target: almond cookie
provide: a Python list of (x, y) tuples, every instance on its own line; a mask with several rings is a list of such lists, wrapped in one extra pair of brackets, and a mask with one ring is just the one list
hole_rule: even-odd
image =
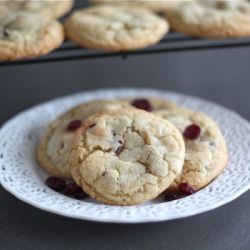
[(31, 58), (42, 55), (47, 54), (61, 45), (64, 39), (64, 33), (62, 25), (58, 21), (49, 19), (42, 16), (28, 13), (20, 13), (22, 12), (14, 13), (15, 12), (2, 15), (0, 15), (0, 61), (7, 61), (27, 58)]
[(37, 158), (40, 165), (43, 169), (51, 175), (64, 178), (71, 178), (68, 163), (69, 148), (70, 148), (74, 132), (76, 130), (80, 127), (86, 118), (94, 113), (106, 110), (113, 110), (124, 107), (128, 107), (126, 103), (115, 101), (97, 100), (88, 103), (84, 103), (77, 106), (73, 108), (59, 117), (49, 125), (44, 136), (39, 144), (37, 148)]
[(188, 109), (180, 108), (176, 108), (174, 109), (162, 110), (154, 112), (154, 113), (162, 118), (166, 119), (175, 125), (183, 135), (185, 143), (186, 149), (185, 161), (182, 173), (175, 181), (175, 182), (171, 187), (171, 189), (178, 190), (178, 186), (182, 183), (188, 183), (194, 190), (198, 190), (205, 186), (221, 173), (225, 167), (227, 162), (227, 147), (223, 136), (219, 128), (215, 122), (205, 114), (199, 112), (195, 112)]
[(85, 122), (82, 128), (77, 131), (74, 137), (72, 149), (69, 160), (71, 173), (73, 178), (80, 187), (93, 198), (106, 204), (123, 205), (129, 205), (138, 204), (157, 197), (160, 193), (166, 189), (181, 172), (183, 165), (185, 153), (185, 149), (182, 136), (174, 126), (166, 120), (144, 111), (133, 109), (124, 109), (117, 112), (108, 112), (91, 116)]
[(105, 4), (120, 5), (125, 6), (145, 8), (155, 12), (161, 12), (172, 7), (173, 6), (180, 3), (180, 2), (191, 1), (189, 0), (111, 0), (91, 0), (91, 2), (98, 4)]
[(72, 0), (44, 0), (40, 1), (34, 0), (7, 0), (9, 1), (4, 1), (0, 2), (0, 14), (6, 14), (10, 12), (14, 12), (19, 11), (27, 12), (35, 14), (39, 14), (47, 17), (54, 18), (58, 18), (62, 16), (68, 12), (72, 7), (74, 1)]
[(218, 0), (216, 1), (194, 1), (181, 4), (176, 6), (166, 13), (166, 17), (170, 24), (172, 28), (176, 31), (185, 33), (194, 36), (198, 36), (207, 38), (211, 38), (242, 37), (250, 35), (250, 3), (247, 1), (224, 1)]
[(146, 10), (137, 8), (118, 6), (95, 6), (74, 12), (65, 23), (66, 34), (69, 39), (78, 44), (87, 48), (110, 51), (123, 51), (137, 49), (149, 46), (156, 43), (165, 35), (168, 30), (168, 24), (164, 19)]

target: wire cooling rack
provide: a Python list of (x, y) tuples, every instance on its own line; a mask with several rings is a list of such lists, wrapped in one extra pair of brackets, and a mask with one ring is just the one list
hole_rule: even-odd
[[(217, 49), (224, 49), (242, 47), (246, 47), (250, 46), (250, 38), (236, 39), (222, 39), (216, 40), (195, 38), (178, 33), (170, 32), (157, 44), (153, 46), (144, 49), (126, 52), (105, 52), (86, 49), (76, 45), (66, 40), (61, 47), (49, 54), (48, 55), (28, 60), (22, 60), (11, 62), (0, 62), (0, 66), (23, 65), (27, 64), (46, 63), (60, 62), (82, 60), (86, 60), (101, 58), (117, 57), (121, 57), (125, 59), (131, 56), (138, 55), (145, 55), (161, 53), (175, 53), (189, 51)], [(76, 1), (74, 8), (74, 10), (84, 7), (88, 4), (84, 1)]]

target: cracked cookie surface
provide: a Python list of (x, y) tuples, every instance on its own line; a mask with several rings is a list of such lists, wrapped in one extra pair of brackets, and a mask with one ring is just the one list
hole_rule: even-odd
[(218, 126), (211, 118), (204, 114), (199, 112), (195, 112), (185, 108), (173, 108), (175, 109), (162, 110), (154, 112), (154, 113), (162, 118), (166, 119), (176, 126), (182, 134), (189, 125), (194, 124), (198, 125), (200, 128), (200, 133), (198, 139), (189, 139), (184, 137), (186, 152), (184, 166), (181, 174), (172, 185), (171, 189), (177, 190), (180, 183), (187, 183), (193, 187), (196, 190), (200, 189), (209, 183), (222, 172), (226, 165), (227, 161), (227, 147), (223, 136)]
[(180, 4), (176, 6), (166, 13), (166, 17), (170, 24), (173, 29), (179, 32), (182, 32), (194, 36), (198, 36), (210, 38), (240, 37), (249, 36), (250, 34), (250, 3), (247, 1), (227, 1), (223, 0), (211, 1), (194, 1)]
[(41, 15), (52, 18), (58, 18), (62, 16), (66, 13), (72, 8), (74, 0), (39, 0), (41, 1), (33, 0), (8, 0), (6, 1), (1, 1), (0, 4), (0, 15), (3, 14), (7, 14), (11, 12), (15, 12), (20, 11)]
[(68, 164), (68, 160), (69, 152), (74, 132), (81, 124), (87, 117), (97, 112), (108, 110), (114, 110), (125, 107), (129, 106), (125, 103), (117, 101), (100, 100), (96, 100), (90, 102), (81, 104), (64, 113), (51, 123), (46, 130), (45, 134), (42, 139), (37, 148), (37, 158), (40, 165), (45, 171), (54, 176), (65, 178), (71, 178), (71, 176)]
[(17, 13), (11, 13), (3, 15), (0, 15), (0, 61), (8, 61), (27, 58), (31, 58), (49, 53), (50, 52), (60, 46), (64, 39), (64, 33), (62, 25), (58, 21), (49, 19), (42, 16), (28, 13), (23, 13), (19, 12)]
[(117, 6), (95, 6), (74, 12), (66, 21), (65, 24), (66, 34), (69, 39), (78, 44), (88, 48), (111, 51), (131, 50), (145, 47), (157, 43), (166, 33), (169, 27), (167, 22), (162, 18), (146, 10), (137, 8)]
[(116, 113), (110, 112), (95, 115), (86, 120), (82, 128), (78, 129), (75, 135), (69, 160), (70, 168), (72, 176), (78, 185), (82, 187), (91, 197), (107, 204), (122, 205), (129, 205), (138, 204), (156, 197), (167, 188), (180, 173), (182, 169), (184, 160), (185, 150), (184, 144), (182, 136), (176, 128), (169, 122), (144, 111), (133, 109), (128, 110), (124, 109)]

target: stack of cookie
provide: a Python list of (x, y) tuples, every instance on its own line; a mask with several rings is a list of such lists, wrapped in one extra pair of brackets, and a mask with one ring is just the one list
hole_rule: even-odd
[[(250, 3), (246, 0), (153, 0), (140, 0), (136, 1), (132, 0), (117, 0), (113, 1), (107, 0), (92, 0), (92, 2), (98, 5), (74, 12), (65, 23), (66, 34), (69, 39), (79, 45), (92, 49), (111, 51), (125, 51), (142, 48), (156, 43), (166, 35), (170, 28), (176, 31), (188, 34), (188, 35), (209, 38), (245, 37), (250, 35)], [(166, 17), (165, 20), (160, 16), (153, 12), (161, 12)]]
[(9, 0), (9, 1), (0, 1), (0, 61), (8, 61), (20, 59), (37, 57), (48, 53), (59, 47), (64, 40), (64, 30), (62, 25), (55, 19), (60, 17), (70, 10), (73, 4), (73, 0), (54, 1), (46, 0), (41, 1), (29, 0), (23, 0), (15, 1)]
[[(204, 114), (180, 107), (168, 101), (154, 98), (146, 98), (131, 100), (127, 99), (121, 100), (97, 100), (81, 104), (63, 114), (50, 124), (37, 148), (37, 158), (41, 167), (52, 176), (47, 181), (47, 185), (60, 192), (73, 194), (72, 185), (79, 195), (79, 189), (94, 199), (107, 204), (118, 205), (132, 205), (141, 203), (155, 198), (164, 192), (167, 197), (172, 199), (192, 194), (205, 186), (221, 173), (227, 163), (227, 150), (225, 141), (219, 128), (213, 120)], [(65, 180), (73, 179), (76, 184), (71, 182), (65, 185)]]
[[(64, 29), (68, 39), (79, 45), (87, 48), (108, 51), (126, 51), (140, 49), (157, 43), (167, 34), (170, 28), (176, 31), (185, 33), (189, 35), (210, 38), (242, 37), (250, 35), (250, 3), (246, 0), (227, 1), (223, 0), (149, 0), (118, 0), (114, 1), (106, 0), (92, 0), (96, 5), (73, 12), (71, 16), (67, 19), (63, 27), (58, 21), (52, 18), (58, 18), (71, 9), (74, 0), (63, 0), (57, 1), (45, 0), (39, 1), (31, 0), (9, 1), (5, 1), (0, 3), (0, 61), (12, 60), (30, 58), (46, 54), (59, 47), (62, 43), (64, 39)], [(159, 12), (163, 13), (166, 18), (156, 14)]]

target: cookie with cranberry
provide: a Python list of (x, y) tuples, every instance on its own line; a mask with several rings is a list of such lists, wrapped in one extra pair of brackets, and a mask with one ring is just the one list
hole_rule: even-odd
[(146, 111), (151, 112), (158, 110), (165, 109), (173, 109), (177, 107), (179, 107), (175, 103), (165, 99), (158, 97), (141, 97), (139, 98), (127, 98), (121, 99), (121, 100), (126, 102), (134, 108), (141, 109)]
[(17, 12), (19, 11), (42, 15), (51, 18), (58, 18), (62, 16), (68, 12), (72, 7), (74, 1), (72, 0), (63, 0), (57, 1), (45, 0), (41, 1), (33, 0), (20, 0), (16, 1), (11, 0), (7, 1), (1, 1), (0, 4), (0, 15), (3, 14), (7, 14), (13, 12)]
[(160, 110), (153, 113), (167, 120), (176, 126), (183, 135), (184, 141), (185, 141), (186, 151), (184, 166), (181, 175), (176, 179), (174, 184), (172, 184), (171, 189), (178, 190), (179, 188), (184, 190), (185, 186), (194, 190), (199, 190), (208, 184), (223, 171), (227, 162), (227, 148), (225, 140), (217, 124), (208, 116), (202, 113), (183, 108), (174, 108), (176, 109)]
[(102, 114), (97, 114), (88, 118), (80, 129), (75, 133), (69, 160), (71, 173), (73, 178), (80, 187), (93, 198), (106, 204), (121, 205), (132, 205), (141, 203), (156, 197), (163, 191), (170, 186), (173, 181), (181, 172), (183, 165), (185, 153), (184, 142), (182, 136), (176, 128), (169, 122), (146, 111), (134, 109), (123, 109), (116, 112), (106, 112)]
[(102, 6), (95, 6), (76, 11), (66, 20), (65, 25), (66, 34), (68, 39), (86, 48), (109, 51), (127, 51), (146, 47), (157, 43), (167, 32), (169, 28), (167, 21), (153, 13), (144, 9), (130, 7), (109, 5), (104, 5)]
[(58, 21), (49, 19), (42, 16), (29, 13), (14, 12), (9, 14), (0, 15), (0, 61), (10, 61), (14, 60), (21, 59), (31, 58), (47, 54), (57, 48), (61, 45), (64, 39), (64, 31), (62, 25)]
[(125, 103), (117, 101), (99, 100), (81, 104), (73, 108), (60, 116), (51, 123), (46, 130), (45, 134), (42, 139), (37, 148), (37, 158), (40, 165), (43, 169), (51, 175), (64, 178), (71, 178), (71, 177), (68, 165), (68, 157), (71, 144), (74, 133), (82, 124), (87, 117), (97, 112), (108, 110), (115, 110), (123, 107), (127, 107), (129, 106)]
[(192, 36), (202, 37), (209, 38), (245, 37), (250, 35), (250, 5), (249, 1), (226, 1), (224, 0), (210, 1), (193, 1), (185, 3), (182, 3), (172, 8), (166, 12), (166, 17), (169, 22), (171, 27), (176, 31), (185, 33)]

